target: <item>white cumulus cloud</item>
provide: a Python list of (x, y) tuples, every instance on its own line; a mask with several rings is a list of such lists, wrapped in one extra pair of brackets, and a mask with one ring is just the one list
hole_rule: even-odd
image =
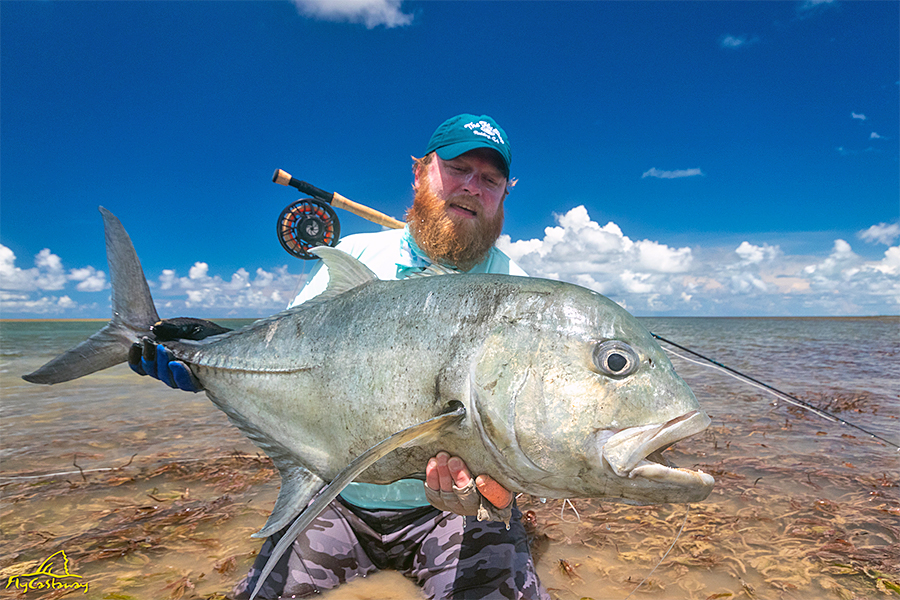
[[(17, 294), (0, 291), (0, 306), (5, 314), (20, 314), (36, 316), (55, 317), (72, 314), (73, 309), (82, 308), (66, 294), (60, 297), (23, 294)], [(97, 308), (93, 304), (91, 308)]]
[(741, 258), (743, 264), (752, 264), (775, 259), (781, 254), (779, 246), (771, 246), (767, 244), (760, 246), (754, 245), (744, 241), (735, 251)]
[(866, 267), (872, 270), (889, 275), (900, 275), (900, 246), (896, 246), (886, 249), (884, 257), (881, 261), (867, 263)]
[[(624, 234), (619, 226), (611, 221), (603, 226), (592, 220), (585, 206), (577, 206), (564, 214), (556, 216), (558, 226), (546, 228), (542, 239), (512, 241), (506, 234), (498, 240), (498, 246), (533, 276), (561, 280), (579, 284), (611, 297), (622, 305), (648, 307), (651, 302), (650, 294), (670, 296), (676, 292), (670, 280), (692, 269), (693, 253), (689, 247), (675, 248), (655, 240), (641, 240), (636, 242)], [(638, 299), (635, 295), (645, 295)]]
[(858, 236), (865, 241), (870, 242), (875, 242), (887, 245), (892, 244), (900, 235), (900, 223), (880, 223), (870, 227), (863, 231), (859, 232)]
[(0, 306), (5, 314), (24, 313), (52, 316), (75, 310), (88, 310), (96, 308), (98, 302), (79, 303), (67, 294), (57, 296), (46, 292), (59, 292), (67, 289), (74, 282), (76, 292), (100, 292), (108, 287), (105, 273), (90, 266), (72, 269), (66, 272), (61, 258), (46, 248), (40, 251), (34, 258), (34, 266), (30, 268), (21, 268), (16, 265), (17, 258), (11, 249), (0, 243)]
[[(661, 239), (632, 239), (614, 221), (602, 225), (593, 219), (583, 204), (555, 217), (555, 224), (533, 239), (514, 240), (504, 234), (496, 244), (532, 276), (567, 281), (597, 291), (638, 315), (657, 314), (712, 316), (745, 315), (839, 315), (899, 314), (900, 302), (900, 222), (876, 224), (856, 234), (861, 241), (887, 245), (882, 257), (860, 256), (845, 239), (832, 240), (834, 244), (810, 255), (791, 255), (781, 247), (748, 237), (737, 246), (678, 246)], [(174, 269), (163, 269), (149, 282), (161, 316), (236, 317), (262, 317), (282, 310), (298, 291), (306, 276), (288, 272), (288, 266), (271, 269), (242, 267), (223, 272), (215, 263), (197, 260), (181, 275)], [(95, 293), (110, 288), (106, 273), (89, 266), (67, 270), (62, 259), (47, 248), (35, 255), (33, 267), (20, 268), (11, 249), (0, 245), (0, 305), (5, 316), (85, 316), (100, 317), (108, 315), (108, 295)]]
[(823, 277), (827, 279), (831, 279), (840, 274), (845, 272), (854, 270), (856, 265), (859, 261), (859, 257), (853, 252), (849, 243), (841, 239), (836, 239), (832, 251), (828, 258), (819, 263), (805, 267), (803, 272), (812, 276), (818, 274), (819, 277)]
[(809, 280), (811, 291), (821, 294), (823, 310), (834, 306), (838, 300), (857, 309), (864, 304), (877, 305), (890, 308), (882, 309), (881, 314), (896, 314), (900, 306), (900, 246), (889, 247), (880, 261), (866, 261), (854, 253), (849, 243), (839, 239), (834, 242), (831, 254), (825, 259), (819, 262), (805, 267), (801, 274)]
[(742, 273), (737, 273), (731, 276), (731, 281), (732, 288), (735, 293), (743, 294), (754, 291), (765, 292), (769, 290), (765, 282), (757, 276), (751, 273), (744, 272)]
[(856, 119), (864, 121), (866, 120), (866, 116), (864, 114), (860, 114), (853, 112), (851, 112), (851, 117), (852, 119)]
[(253, 275), (244, 268), (240, 268), (227, 279), (212, 273), (209, 263), (197, 261), (190, 268), (186, 277), (179, 277), (174, 269), (164, 269), (158, 278), (159, 288), (157, 304), (170, 313), (179, 313), (203, 314), (207, 311), (238, 316), (259, 316), (276, 312), (283, 309), (298, 288), (304, 276), (289, 274), (286, 265), (271, 272), (258, 267)]
[[(819, 315), (874, 314), (896, 314), (900, 306), (900, 247), (890, 247), (880, 260), (867, 260), (855, 253), (849, 243), (839, 238), (821, 258), (787, 255), (780, 246), (746, 240), (731, 248), (674, 247), (659, 240), (632, 240), (612, 221), (603, 226), (592, 220), (585, 206), (578, 206), (563, 215), (556, 215), (557, 226), (545, 228), (542, 238), (515, 240), (503, 235), (497, 245), (533, 276), (568, 281), (598, 291), (637, 314), (760, 315), (814, 314)], [(890, 243), (900, 234), (900, 228), (882, 224), (863, 232), (867, 238)]]
[(402, 12), (401, 5), (401, 0), (293, 0), (299, 12), (304, 15), (324, 21), (362, 23), (369, 29), (381, 26), (391, 28), (409, 25), (413, 20), (413, 15)]
[(202, 281), (208, 278), (209, 265), (204, 262), (197, 262), (190, 268), (188, 276), (190, 280), (198, 281)]
[(643, 240), (635, 243), (635, 247), (637, 251), (639, 265), (647, 271), (663, 273), (679, 273), (687, 271), (691, 267), (692, 257), (691, 249), (687, 247), (675, 249), (655, 241)]
[(94, 268), (88, 265), (88, 267), (77, 269), (72, 269), (69, 274), (70, 281), (77, 281), (76, 290), (86, 292), (97, 292), (107, 288), (107, 282), (105, 273)]
[(22, 269), (15, 265), (16, 257), (12, 250), (0, 244), (0, 289), (7, 291), (13, 290), (24, 291), (46, 290), (51, 291), (64, 289), (67, 279), (60, 257), (54, 254), (48, 249), (41, 250), (34, 258), (34, 268)]

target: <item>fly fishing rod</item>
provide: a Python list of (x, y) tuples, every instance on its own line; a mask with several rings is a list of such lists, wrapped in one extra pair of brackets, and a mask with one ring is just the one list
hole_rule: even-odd
[(332, 207), (337, 207), (348, 211), (367, 220), (391, 229), (400, 229), (404, 227), (404, 223), (376, 210), (353, 201), (335, 192), (327, 192), (304, 181), (298, 180), (282, 169), (277, 169), (273, 176), (273, 182), (282, 185), (292, 187), (312, 197), (298, 200), (284, 209), (278, 218), (277, 227), (278, 238), (285, 250), (294, 256), (306, 260), (319, 258), (309, 251), (316, 246), (336, 246), (340, 237), (340, 223), (337, 215)]
[[(890, 441), (860, 426), (851, 423), (798, 398), (716, 361), (701, 354), (651, 332), (652, 337), (690, 354), (710, 364), (729, 375), (741, 381), (762, 389), (791, 404), (809, 411), (831, 422), (847, 426), (863, 433), (899, 451), (900, 445)], [(669, 350), (673, 354), (691, 362), (698, 362)]]

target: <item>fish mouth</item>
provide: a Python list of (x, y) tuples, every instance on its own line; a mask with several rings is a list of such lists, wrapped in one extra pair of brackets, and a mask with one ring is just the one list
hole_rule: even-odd
[(677, 486), (698, 486), (711, 489), (714, 484), (713, 477), (703, 472), (674, 467), (660, 454), (663, 450), (678, 441), (705, 430), (711, 422), (709, 417), (702, 411), (694, 410), (661, 424), (655, 424), (629, 428), (616, 432), (602, 432), (600, 443), (600, 449), (604, 460), (616, 475), (633, 479), (640, 478)]

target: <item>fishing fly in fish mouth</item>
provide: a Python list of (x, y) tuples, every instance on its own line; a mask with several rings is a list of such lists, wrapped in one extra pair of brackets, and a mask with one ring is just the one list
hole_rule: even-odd
[(201, 391), (271, 458), (283, 477), (275, 508), (258, 536), (267, 538), (248, 576), (235, 587), (236, 598), (311, 595), (382, 568), (398, 568), (420, 585), (428, 598), (469, 597), (550, 598), (537, 578), (513, 495), (518, 492), (553, 498), (603, 497), (635, 503), (692, 502), (706, 499), (715, 481), (705, 473), (668, 466), (660, 451), (705, 429), (710, 421), (651, 334), (620, 306), (599, 294), (572, 284), (532, 278), (493, 245), (502, 228), (511, 157), (507, 134), (488, 116), (458, 115), (439, 126), (414, 168), (416, 195), (404, 229), (346, 237), (336, 248), (320, 247), (312, 251), (322, 259), (289, 309), (237, 331), (224, 331), (207, 322), (187, 318), (192, 340), (171, 333), (172, 320), (160, 322), (134, 248), (119, 220), (102, 208), (113, 291), (113, 321), (90, 339), (25, 378), (36, 383), (60, 383), (127, 360), (134, 370), (186, 391)]

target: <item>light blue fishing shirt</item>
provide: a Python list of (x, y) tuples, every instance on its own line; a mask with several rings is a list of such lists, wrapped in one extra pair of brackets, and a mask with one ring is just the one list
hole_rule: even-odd
[[(370, 233), (350, 235), (340, 241), (336, 247), (361, 261), (381, 280), (393, 280), (402, 279), (431, 265), (431, 260), (416, 246), (408, 228)], [(344, 500), (366, 509), (406, 509), (430, 505), (425, 496), (423, 482), (415, 479), (405, 479), (386, 485), (381, 485), (353, 482), (340, 493)], [(467, 273), (489, 273), (528, 276), (523, 270), (498, 248), (492, 247), (485, 259)], [(288, 307), (294, 307), (316, 296), (325, 290), (329, 279), (327, 268), (320, 260), (311, 272), (307, 283)]]

